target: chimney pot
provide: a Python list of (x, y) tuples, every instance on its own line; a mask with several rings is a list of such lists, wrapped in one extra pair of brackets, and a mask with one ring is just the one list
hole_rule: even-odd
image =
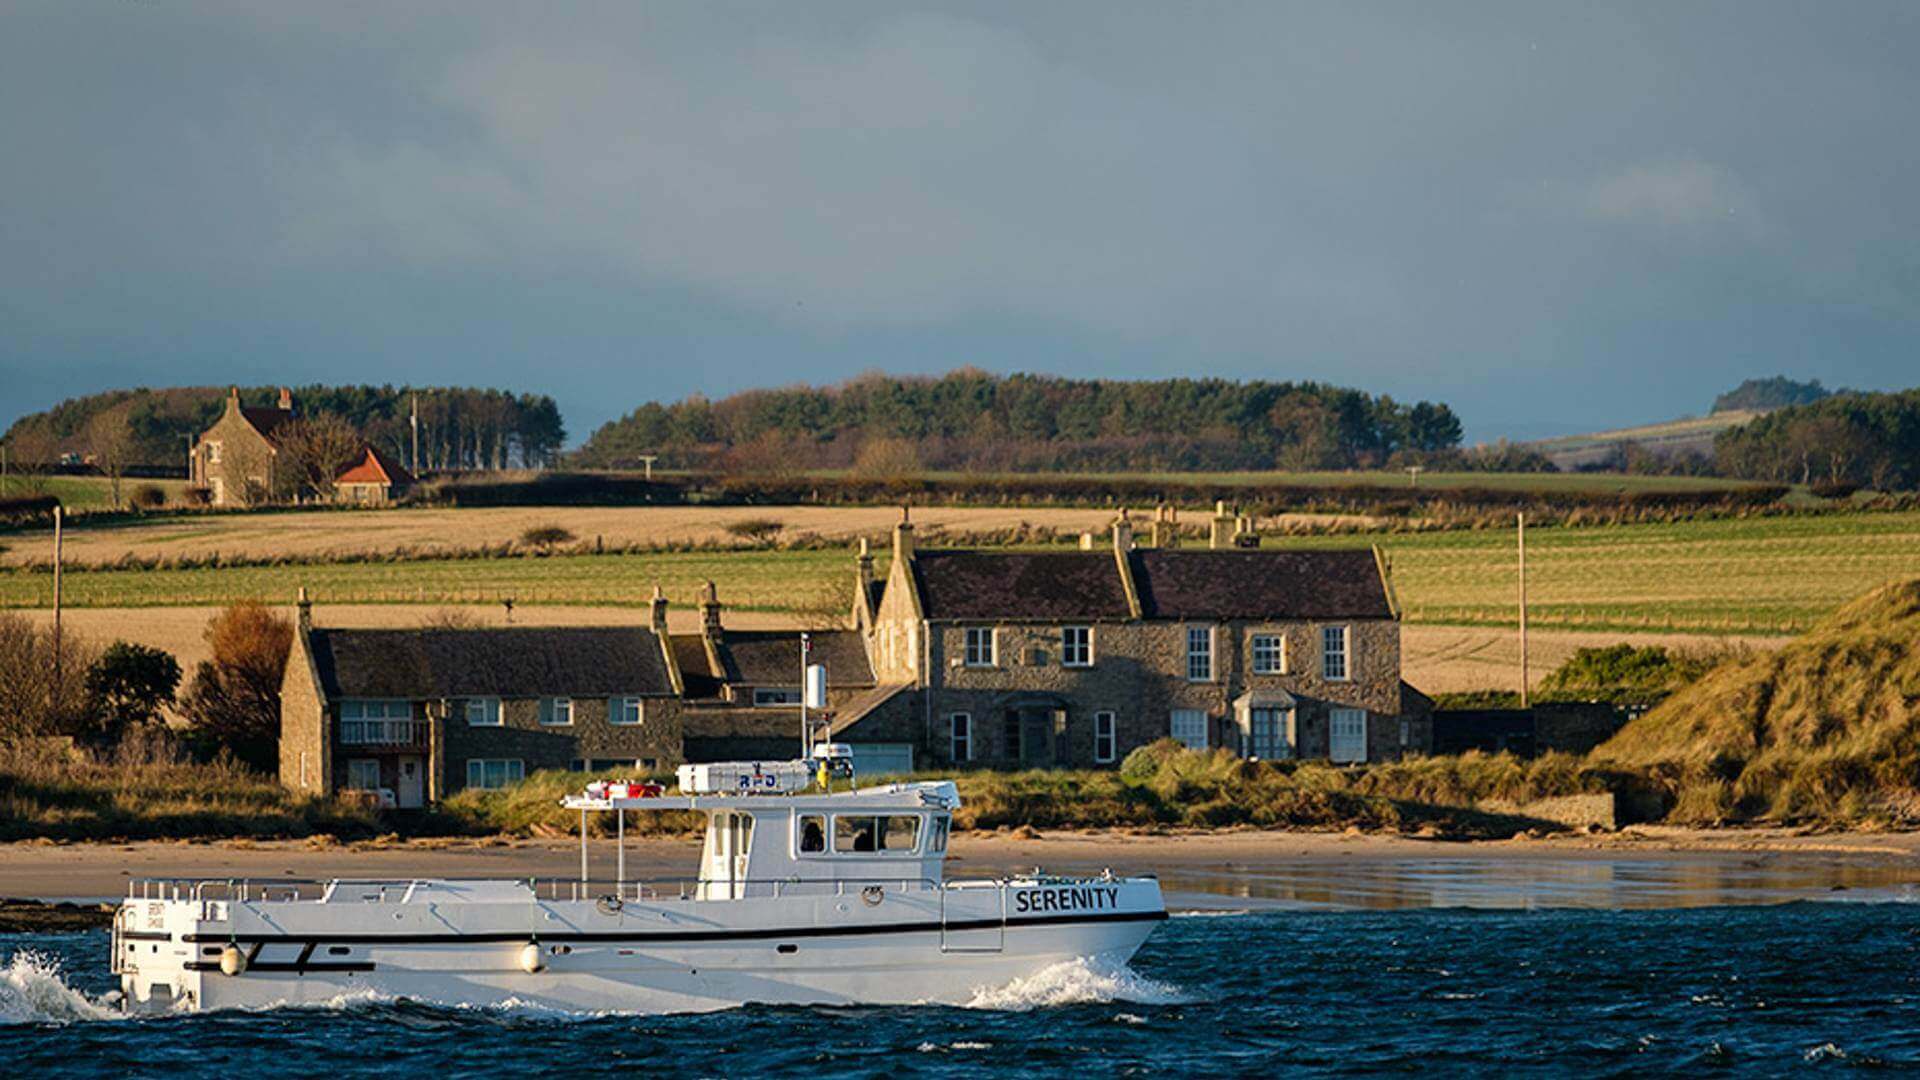
[(291, 412), (293, 407), (291, 392), (290, 388), (282, 386), (279, 390), (279, 410), (284, 411)]

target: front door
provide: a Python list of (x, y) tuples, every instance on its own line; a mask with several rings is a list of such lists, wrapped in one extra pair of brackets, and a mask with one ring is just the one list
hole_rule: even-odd
[(396, 805), (400, 808), (421, 808), (424, 804), (424, 769), (422, 757), (414, 756), (402, 756), (397, 761), (397, 779), (395, 793)]
[(1056, 723), (1057, 714), (1055, 710), (1039, 708), (1026, 708), (1017, 711), (1018, 759), (1021, 767), (1038, 768), (1051, 766), (1056, 760), (1056, 729), (1065, 725)]

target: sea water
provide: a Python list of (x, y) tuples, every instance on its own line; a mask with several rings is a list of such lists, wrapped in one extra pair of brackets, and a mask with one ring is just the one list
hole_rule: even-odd
[(1920, 1069), (1920, 905), (1882, 900), (1654, 910), (1217, 911), (1176, 916), (1161, 926), (1129, 966), (1112, 970), (1071, 963), (1004, 987), (981, 987), (970, 1008), (752, 1007), (692, 1016), (564, 1015), (531, 1008), (457, 1009), (362, 997), (301, 1009), (122, 1019), (110, 1005), (105, 932), (0, 936), (0, 1069), (8, 1076), (458, 1076), (492, 1074), (869, 1077), (1018, 1071), (1046, 1075), (1408, 1072), (1601, 1076), (1711, 1070), (1764, 1076), (1832, 1066)]

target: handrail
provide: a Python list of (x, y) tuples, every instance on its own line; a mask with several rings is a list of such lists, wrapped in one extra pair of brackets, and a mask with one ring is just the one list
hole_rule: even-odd
[[(673, 876), (619, 880), (595, 878), (584, 881), (569, 877), (505, 879), (494, 877), (196, 879), (186, 878), (130, 878), (127, 900), (182, 899), (182, 893), (195, 902), (217, 899), (246, 902), (281, 902), (299, 899), (304, 887), (316, 890), (315, 900), (329, 900), (338, 887), (372, 887), (378, 902), (414, 902), (424, 886), (436, 884), (455, 885), (509, 881), (525, 882), (536, 898), (560, 899), (563, 891), (578, 900), (632, 891), (636, 899), (645, 899), (644, 892), (658, 894), (661, 886), (675, 888), (681, 897), (706, 886), (768, 886), (783, 890), (796, 886), (834, 886), (841, 890), (879, 885), (932, 890), (960, 890), (1032, 883), (1044, 885), (1123, 880), (1155, 880), (1154, 875), (1104, 876), (1072, 876), (1032, 873), (993, 878), (941, 879), (898, 874), (849, 877), (712, 878), (700, 876)], [(284, 889), (283, 900), (274, 901), (273, 894)], [(398, 901), (390, 899), (393, 892), (402, 893)]]

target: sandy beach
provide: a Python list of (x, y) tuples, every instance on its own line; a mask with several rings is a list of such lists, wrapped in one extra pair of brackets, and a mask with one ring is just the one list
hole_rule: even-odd
[[(1782, 872), (1794, 880), (1859, 879), (1881, 884), (1920, 880), (1920, 834), (1819, 834), (1779, 829), (1709, 831), (1638, 827), (1611, 834), (1470, 842), (1437, 841), (1382, 835), (1244, 831), (1184, 834), (1058, 833), (1026, 838), (1004, 833), (956, 836), (947, 868), (950, 877), (987, 876), (1039, 867), (1062, 873), (1157, 873), (1173, 888), (1226, 896), (1257, 897), (1262, 886), (1308, 879), (1337, 883), (1348, 866), (1370, 881), (1401, 867), (1415, 879), (1435, 865), (1474, 866), (1495, 877), (1539, 874), (1541, 866), (1648, 864), (1690, 881), (1725, 882), (1733, 870)], [(301, 841), (192, 843), (58, 844), (29, 842), (0, 845), (0, 897), (108, 899), (124, 895), (130, 878), (325, 879), (335, 877), (575, 877), (579, 871), (579, 847), (565, 840), (485, 839), (315, 844)], [(669, 880), (693, 874), (699, 848), (694, 839), (638, 839), (627, 843), (628, 879)], [(590, 845), (593, 877), (612, 879), (616, 854), (610, 841)]]

